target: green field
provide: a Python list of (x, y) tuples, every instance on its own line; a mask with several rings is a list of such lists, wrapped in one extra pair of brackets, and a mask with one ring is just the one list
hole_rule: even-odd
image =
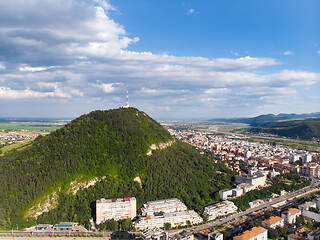
[(49, 131), (53, 131), (60, 128), (61, 127), (60, 125), (56, 125), (52, 122), (11, 122), (9, 123), (0, 123), (0, 130), (15, 131), (23, 130), (34, 131), (45, 131), (43, 130)]

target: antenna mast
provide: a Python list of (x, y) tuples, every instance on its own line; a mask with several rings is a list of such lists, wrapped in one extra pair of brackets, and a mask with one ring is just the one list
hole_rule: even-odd
[(128, 91), (128, 87), (127, 85), (126, 92), (126, 105), (123, 107), (128, 108), (129, 108), (129, 102)]

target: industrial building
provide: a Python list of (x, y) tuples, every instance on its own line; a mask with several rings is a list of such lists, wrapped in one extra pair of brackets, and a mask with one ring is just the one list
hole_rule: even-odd
[(154, 215), (160, 213), (160, 212), (165, 213), (180, 212), (188, 210), (184, 203), (182, 203), (179, 199), (175, 198), (171, 198), (173, 199), (168, 199), (153, 201), (147, 202), (141, 209), (143, 217), (144, 216), (150, 215)]
[(107, 220), (113, 219), (117, 221), (120, 220), (128, 218), (133, 219), (136, 215), (136, 198), (134, 197), (126, 197), (128, 198), (108, 199), (104, 199), (104, 198), (96, 201), (96, 223), (98, 224)]
[(220, 216), (224, 216), (235, 212), (239, 209), (237, 207), (233, 202), (229, 201), (225, 201), (212, 205), (210, 205), (204, 208), (204, 211), (203, 216), (207, 218), (207, 221), (211, 221)]

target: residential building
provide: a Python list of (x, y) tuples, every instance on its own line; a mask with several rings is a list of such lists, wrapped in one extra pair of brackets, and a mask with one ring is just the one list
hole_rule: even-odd
[(307, 236), (308, 239), (311, 240), (319, 240), (320, 238), (320, 230), (319, 230), (315, 232), (310, 232)]
[(276, 216), (271, 216), (270, 218), (263, 221), (262, 222), (262, 227), (267, 228), (271, 228), (276, 229), (278, 227), (284, 227), (284, 219), (280, 217)]
[(98, 224), (107, 220), (113, 219), (117, 221), (120, 220), (128, 218), (132, 219), (137, 215), (136, 212), (136, 198), (134, 197), (126, 197), (128, 198), (108, 199), (104, 199), (104, 198), (96, 201), (96, 223)]
[(254, 227), (251, 229), (246, 231), (241, 234), (234, 237), (232, 238), (235, 240), (267, 240), (267, 229), (266, 229), (262, 227)]
[(223, 240), (223, 233), (217, 232), (212, 232), (208, 234), (208, 240)]
[(290, 240), (308, 240), (308, 239), (302, 236), (301, 236), (294, 234), (289, 234), (287, 239)]
[(220, 216), (224, 216), (235, 212), (239, 209), (237, 207), (233, 202), (229, 201), (224, 201), (216, 204), (210, 205), (204, 208), (204, 211), (203, 216), (207, 218), (207, 221), (211, 221)]
[(155, 228), (151, 228), (147, 229), (141, 233), (141, 238), (144, 240), (168, 240), (168, 233), (162, 230), (163, 229)]
[(166, 213), (154, 215), (140, 216), (133, 224), (133, 226), (137, 229), (144, 229), (157, 227), (160, 228), (164, 227), (166, 223), (170, 223), (172, 227), (185, 226), (189, 224), (194, 225), (194, 224), (198, 224), (203, 222), (203, 219), (193, 210), (189, 210), (187, 211), (168, 213)]
[(294, 208), (289, 208), (289, 209), (281, 213), (281, 217), (283, 218), (286, 223), (293, 224), (296, 222), (296, 218), (301, 215), (301, 210)]
[(168, 199), (152, 201), (148, 202), (141, 207), (142, 215), (144, 216), (156, 214), (161, 212), (163, 213), (180, 212), (188, 210), (184, 203), (182, 203), (179, 199), (175, 198), (171, 198), (173, 199)]

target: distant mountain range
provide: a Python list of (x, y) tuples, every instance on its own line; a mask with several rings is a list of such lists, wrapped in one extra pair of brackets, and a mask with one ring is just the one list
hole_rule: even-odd
[(282, 113), (277, 115), (272, 114), (262, 115), (256, 117), (250, 118), (243, 118), (221, 119), (212, 119), (208, 122), (221, 122), (244, 123), (249, 124), (251, 128), (247, 130), (253, 133), (268, 133), (276, 135), (288, 137), (296, 139), (302, 139), (306, 140), (319, 139), (320, 137), (320, 112), (314, 112), (316, 113), (302, 114), (286, 114)]

